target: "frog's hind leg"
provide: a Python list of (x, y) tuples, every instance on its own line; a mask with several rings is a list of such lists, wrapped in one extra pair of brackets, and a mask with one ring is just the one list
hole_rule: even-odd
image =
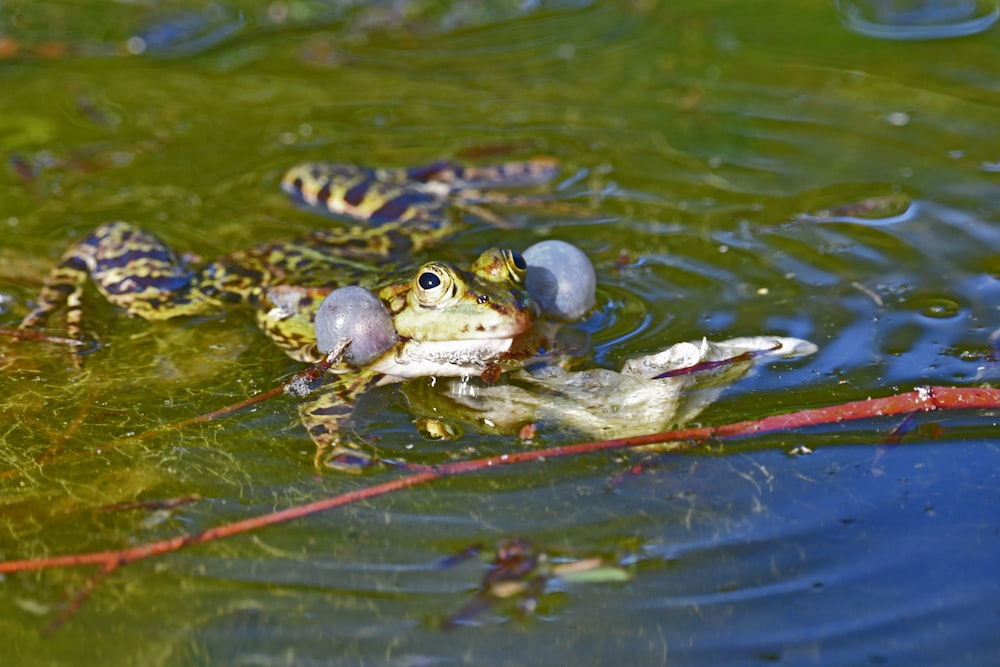
[(330, 468), (350, 472), (360, 472), (366, 467), (376, 462), (375, 454), (361, 450), (357, 439), (346, 427), (353, 411), (354, 398), (378, 383), (383, 377), (369, 372), (344, 376), (323, 385), (299, 404), (299, 414), (303, 423), (317, 447), (314, 462), (318, 469)]
[(533, 159), (482, 165), (463, 165), (451, 162), (439, 162), (407, 169), (405, 173), (409, 180), (420, 182), (439, 182), (445, 184), (453, 192), (464, 190), (486, 188), (521, 187), (544, 184), (550, 182), (559, 171), (558, 160), (550, 157), (538, 157)]
[(20, 329), (37, 327), (54, 311), (65, 305), (67, 309), (66, 322), (70, 336), (74, 338), (78, 337), (82, 315), (82, 294), (83, 286), (89, 274), (86, 261), (82, 255), (91, 249), (84, 241), (73, 246), (46, 278), (41, 291), (36, 301), (36, 306), (21, 320)]
[(405, 234), (414, 237), (425, 236), (430, 240), (452, 233), (452, 222), (447, 214), (448, 206), (455, 204), (497, 226), (504, 226), (500, 217), (474, 205), (481, 203), (519, 203), (519, 199), (498, 194), (479, 192), (480, 188), (523, 187), (543, 184), (552, 180), (558, 171), (558, 163), (554, 158), (541, 157), (531, 160), (476, 166), (467, 166), (445, 161), (404, 169), (369, 169), (348, 165), (318, 162), (301, 164), (291, 168), (284, 176), (282, 186), (285, 191), (308, 208), (343, 218), (358, 220), (377, 227), (388, 225), (405, 228)]
[(515, 195), (498, 190), (502, 188), (522, 188), (547, 184), (555, 178), (559, 168), (558, 161), (548, 157), (539, 157), (530, 160), (471, 166), (464, 166), (448, 163), (424, 167), (425, 175), (414, 169), (413, 179), (422, 178), (447, 183), (451, 203), (458, 209), (468, 213), (496, 227), (504, 228), (512, 226), (501, 216), (486, 207), (490, 205), (519, 208), (540, 208), (547, 212), (577, 216), (590, 214), (590, 209), (574, 204), (554, 200), (548, 197), (527, 195)]
[(35, 308), (20, 322), (21, 329), (36, 326), (65, 304), (67, 329), (72, 337), (77, 337), (82, 329), (82, 291), (88, 277), (92, 279), (100, 292), (113, 304), (125, 309), (130, 315), (152, 320), (163, 319), (201, 312), (210, 301), (198, 288), (194, 275), (171, 249), (153, 235), (124, 221), (101, 224), (93, 233), (70, 247), (46, 279)]
[(505, 228), (510, 226), (503, 217), (481, 205), (490, 203), (514, 206), (539, 205), (536, 198), (514, 196), (488, 189), (497, 188), (522, 187), (542, 185), (551, 181), (558, 172), (558, 161), (549, 157), (539, 157), (530, 160), (467, 166), (450, 162), (441, 162), (408, 169), (406, 173), (411, 180), (423, 183), (440, 183), (447, 187), (451, 201), (456, 207), (496, 227)]
[(325, 355), (317, 349), (314, 323), (316, 312), (325, 296), (331, 292), (330, 288), (281, 285), (270, 288), (258, 297), (256, 313), (258, 325), (271, 340), (280, 347), (291, 357), (296, 360), (314, 363), (321, 361)]
[(282, 188), (297, 201), (310, 209), (344, 219), (359, 221), (377, 227), (388, 224), (407, 225), (414, 231), (422, 230), (432, 232), (439, 229), (447, 222), (443, 213), (448, 203), (449, 186), (436, 181), (420, 182), (405, 179), (405, 170), (373, 170), (333, 163), (313, 162), (294, 166), (283, 177)]
[(164, 320), (179, 316), (196, 314), (205, 310), (212, 302), (199, 288), (195, 275), (175, 252), (154, 235), (128, 223), (119, 222), (102, 225), (95, 233), (98, 241), (90, 274), (100, 292), (112, 303), (125, 309), (129, 315), (149, 320)]

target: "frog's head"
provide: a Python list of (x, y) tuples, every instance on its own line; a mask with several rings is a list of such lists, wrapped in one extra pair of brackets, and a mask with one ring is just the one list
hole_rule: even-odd
[(384, 288), (377, 294), (386, 305), (398, 338), (395, 346), (368, 365), (371, 370), (400, 378), (436, 375), (449, 376), (477, 374), (490, 364), (509, 357), (517, 339), (528, 333), (540, 312), (537, 302), (524, 287), (527, 266), (524, 259), (515, 251), (491, 249), (486, 251), (465, 272), (445, 262), (431, 262), (420, 267), (410, 282)]

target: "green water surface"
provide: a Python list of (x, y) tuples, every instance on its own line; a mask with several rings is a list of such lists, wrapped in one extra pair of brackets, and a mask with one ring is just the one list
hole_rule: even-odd
[[(15, 327), (65, 247), (104, 221), (131, 220), (202, 260), (327, 223), (291, 206), (277, 185), (285, 169), (307, 159), (396, 167), (451, 158), (475, 163), (551, 154), (563, 164), (553, 194), (585, 211), (504, 210), (512, 230), (474, 220), (455, 238), (424, 255), (464, 263), (492, 244), (522, 249), (543, 238), (569, 239), (590, 254), (598, 273), (598, 311), (577, 330), (590, 335), (589, 364), (608, 368), (682, 340), (771, 333), (809, 338), (820, 350), (808, 359), (762, 365), (701, 416), (711, 425), (904, 391), (920, 385), (991, 386), (998, 378), (991, 335), (1000, 325), (1000, 112), (1000, 43), (996, 29), (956, 40), (884, 42), (852, 34), (839, 22), (835, 3), (786, 0), (487, 2), (23, 2), (0, 3), (0, 323)], [(96, 581), (94, 567), (13, 574), (0, 579), (0, 644), (10, 665), (608, 665), (994, 665), (999, 663), (1000, 440), (994, 411), (918, 416), (898, 446), (884, 445), (898, 418), (776, 434), (655, 461), (643, 474), (621, 477), (643, 454), (596, 455), (458, 477), (132, 565)], [(125, 438), (243, 400), (302, 370), (268, 342), (239, 310), (157, 323), (130, 320), (88, 291), (88, 327), (103, 343), (78, 372), (61, 346), (0, 338), (0, 559), (122, 548), (204, 529), (377, 483), (393, 472), (351, 476), (317, 472), (292, 398), (276, 399), (218, 421), (126, 442)], [(503, 538), (525, 538), (562, 558), (599, 557), (628, 573), (629, 581), (550, 582), (532, 616), (500, 603), (450, 631), (438, 626), (475, 596), (486, 568), (486, 556), (444, 569), (435, 564), (475, 543), (491, 546)], [(358, 406), (358, 429), (391, 456), (430, 463), (525, 448), (509, 435), (466, 434), (450, 441), (427, 441), (415, 429), (407, 395), (419, 388), (381, 388)], [(105, 510), (112, 504), (196, 496), (201, 499), (169, 510)], [(532, 447), (573, 443), (574, 433), (541, 423)], [(90, 582), (95, 590), (57, 631), (45, 629)]]

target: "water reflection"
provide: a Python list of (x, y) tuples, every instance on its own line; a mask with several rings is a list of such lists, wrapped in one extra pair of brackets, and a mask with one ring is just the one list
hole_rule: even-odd
[(987, 30), (996, 22), (1000, 14), (996, 0), (837, 0), (837, 7), (842, 21), (847, 28), (862, 35), (883, 39), (906, 40), (938, 39), (971, 35)]
[[(472, 229), (439, 252), (459, 262), (493, 244), (521, 249), (545, 236), (583, 244), (598, 267), (601, 309), (579, 331), (596, 365), (608, 367), (679, 340), (770, 331), (816, 340), (822, 351), (802, 364), (768, 366), (728, 393), (706, 418), (716, 423), (885, 394), (924, 384), (996, 382), (1000, 292), (996, 39), (910, 44), (901, 59), (883, 57), (898, 48), (830, 26), (831, 3), (661, 3), (644, 0), (562, 12), (582, 3), (547, 4), (537, 17), (513, 5), (484, 28), (435, 32), (425, 21), (381, 35), (361, 18), (385, 3), (368, 3), (327, 22), (266, 19), (247, 8), (245, 26), (207, 52), (170, 59), (3, 61), (9, 176), (0, 184), (7, 325), (22, 311), (69, 238), (118, 217), (155, 226), (176, 244), (212, 256), (262, 240), (295, 235), (310, 222), (287, 207), (274, 185), (283, 167), (309, 157), (398, 167), (498, 144), (557, 155), (571, 166), (570, 189), (601, 193), (593, 221), (529, 213), (512, 230)], [(917, 420), (934, 434), (909, 433), (900, 447), (878, 447), (899, 420), (809, 430), (741, 443), (766, 450), (668, 459), (608, 488), (635, 459), (603, 456), (464, 477), (129, 568), (101, 582), (79, 614), (53, 638), (42, 637), (38, 615), (84, 585), (91, 571), (6, 578), (0, 598), (0, 637), (11, 637), (22, 664), (78, 663), (99, 654), (105, 664), (608, 664), (996, 664), (998, 461), (995, 416), (938, 412)], [(105, 310), (95, 313), (106, 348), (87, 359), (88, 377), (67, 373), (62, 352), (4, 345), (5, 454), (21, 475), (5, 485), (3, 556), (94, 549), (197, 530), (370, 483), (374, 478), (319, 478), (311, 471), (311, 445), (290, 400), (61, 467), (37, 468), (33, 460), (50, 449), (91, 451), (121, 433), (169, 422), (257, 393), (293, 369), (236, 315), (155, 328)], [(480, 626), (442, 634), (432, 625), (474, 597), (486, 566), (476, 560), (442, 573), (429, 565), (469, 544), (522, 536), (559, 553), (621, 555), (635, 571), (631, 583), (562, 587), (541, 596), (542, 610), (522, 623), (512, 614), (482, 615)], [(424, 462), (559, 443), (571, 435), (543, 429), (531, 445), (469, 433), (454, 442), (419, 438), (405, 396), (389, 386), (369, 395), (357, 422), (379, 447)], [(133, 2), (129, 20), (98, 31), (81, 16), (16, 33), (18, 40), (116, 41), (141, 33), (162, 49), (180, 49), (219, 24), (151, 18)], [(90, 506), (196, 493), (209, 500), (179, 508), (175, 520), (148, 528), (126, 513), (90, 515)], [(346, 57), (339, 69), (301, 54), (319, 43)], [(24, 10), (74, 6), (69, 2), (23, 3)], [(764, 6), (785, 21), (759, 22)], [(575, 46), (573, 59), (557, 57), (563, 43)], [(274, 11), (322, 3), (269, 4)], [(815, 453), (786, 457), (797, 446)]]

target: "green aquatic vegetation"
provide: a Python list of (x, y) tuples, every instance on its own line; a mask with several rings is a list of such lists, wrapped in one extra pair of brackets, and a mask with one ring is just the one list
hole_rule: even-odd
[[(773, 332), (815, 341), (820, 352), (799, 361), (759, 364), (754, 374), (732, 385), (692, 426), (711, 426), (900, 394), (904, 412), (922, 404), (916, 386), (951, 386), (968, 395), (996, 384), (996, 132), (998, 42), (993, 31), (960, 39), (901, 43), (865, 38), (842, 27), (834, 3), (775, 2), (485, 3), (192, 2), (90, 3), (24, 0), (0, 7), (0, 113), (31, 130), (7, 127), (0, 181), (0, 326), (15, 327), (63, 250), (105, 221), (128, 220), (205, 262), (264, 240), (292, 238), (315, 226), (313, 217), (293, 210), (275, 186), (290, 164), (315, 160), (377, 165), (422, 164), (446, 154), (476, 163), (540, 154), (556, 156), (566, 166), (553, 192), (593, 203), (594, 216), (503, 210), (512, 229), (497, 229), (468, 216), (463, 232), (412, 262), (447, 261), (463, 267), (489, 247), (523, 248), (546, 237), (572, 240), (598, 268), (598, 309), (564, 343), (589, 352), (566, 370), (609, 370), (678, 341)], [(995, 581), (989, 526), (997, 512), (995, 410), (969, 410), (815, 425), (722, 441), (676, 456), (611, 451), (541, 461), (547, 449), (580, 441), (579, 435), (541, 419), (517, 438), (481, 432), (474, 413), (436, 413), (428, 381), (370, 391), (358, 404), (355, 431), (387, 458), (431, 466), (479, 458), (495, 463), (488, 473), (459, 475), (120, 568), (101, 580), (73, 619), (52, 636), (42, 631), (101, 566), (3, 575), (0, 634), (17, 664), (424, 664), (428, 663), (743, 664), (754, 661), (917, 664), (992, 663), (995, 633), (987, 610)], [(88, 299), (89, 331), (105, 345), (74, 372), (64, 346), (0, 338), (0, 442), (16, 473), (2, 478), (3, 559), (126, 549), (341, 495), (418, 471), (377, 469), (358, 476), (318, 475), (293, 396), (273, 397), (214, 420), (170, 427), (269, 391), (303, 369), (262, 337), (251, 319), (231, 310), (158, 325), (133, 321), (97, 299)], [(456, 633), (434, 626), (476, 597), (493, 555), (441, 572), (433, 564), (470, 544), (495, 545), (506, 538), (526, 539), (556, 559), (599, 559), (632, 575), (630, 582), (578, 585), (556, 580), (539, 597), (538, 616), (516, 624), (518, 596), (500, 601)], [(430, 441), (414, 427), (414, 417), (433, 421), (461, 437)], [(494, 456), (536, 455), (532, 462), (502, 466)], [(64, 336), (57, 319), (45, 332)]]

